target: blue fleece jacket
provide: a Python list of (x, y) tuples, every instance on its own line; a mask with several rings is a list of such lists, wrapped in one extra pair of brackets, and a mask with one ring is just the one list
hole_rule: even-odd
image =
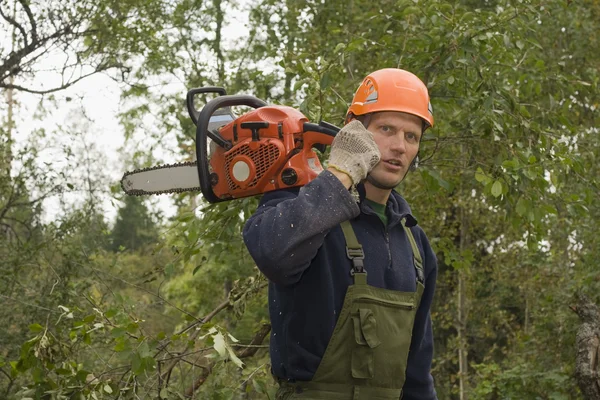
[[(326, 170), (314, 180), (300, 189), (281, 190), (265, 194), (256, 212), (247, 222), (244, 228), (244, 240), (259, 269), (269, 278), (269, 307), (272, 326), (270, 346), (273, 375), (293, 382), (311, 380), (321, 360), (336, 324), (348, 286), (353, 283), (350, 273), (351, 263), (346, 254), (345, 242), (340, 223), (349, 219), (364, 250), (368, 284), (376, 287), (409, 292), (416, 291), (416, 276), (410, 244), (400, 222), (404, 217), (416, 240), (424, 262), (425, 290), (416, 316), (403, 391), (403, 400), (432, 400), (437, 399), (430, 370), (433, 350), (433, 339), (430, 312), (437, 274), (437, 261), (426, 236), (415, 220), (406, 201), (397, 192), (392, 192), (387, 203), (388, 224), (387, 229), (373, 210), (364, 201), (357, 204), (348, 191), (334, 175)], [(364, 189), (359, 185), (359, 193), (364, 199)]]

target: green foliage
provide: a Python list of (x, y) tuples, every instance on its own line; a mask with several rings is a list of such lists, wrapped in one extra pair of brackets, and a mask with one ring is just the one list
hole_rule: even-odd
[(140, 197), (128, 196), (124, 198), (124, 206), (119, 209), (115, 225), (110, 236), (112, 242), (111, 247), (112, 251), (117, 251), (122, 248), (132, 250), (137, 250), (157, 240), (158, 234), (155, 224), (142, 198)]
[[(140, 133), (147, 140), (130, 155), (135, 166), (154, 164), (154, 148), (173, 135), (179, 146), (171, 151), (180, 160), (192, 159), (195, 129), (182, 103), (186, 88), (221, 84), (231, 93), (250, 93), (272, 102), (299, 107), (310, 119), (342, 124), (351, 96), (365, 74), (381, 67), (400, 67), (416, 73), (430, 88), (436, 124), (422, 139), (420, 168), (399, 188), (430, 238), (439, 260), (439, 276), (433, 316), (436, 346), (433, 372), (440, 399), (460, 399), (460, 384), (471, 399), (581, 399), (573, 375), (577, 319), (568, 306), (579, 289), (597, 297), (600, 242), (594, 221), (599, 220), (598, 71), (600, 4), (597, 0), (578, 1), (504, 0), (400, 0), (395, 2), (263, 0), (248, 4), (248, 33), (235, 42), (223, 39), (235, 5), (220, 1), (141, 2), (133, 0), (70, 4), (58, 9), (87, 27), (76, 47), (80, 60), (101, 60), (104, 66), (119, 66), (128, 82), (121, 121), (129, 139)], [(88, 202), (52, 223), (42, 224), (38, 193), (57, 193), (54, 182), (76, 182), (38, 167), (35, 147), (18, 155), (23, 173), (0, 176), (0, 249), (0, 293), (11, 306), (1, 310), (0, 391), (8, 398), (40, 398), (45, 394), (99, 398), (179, 398), (184, 395), (215, 399), (274, 398), (268, 355), (261, 338), (254, 356), (242, 355), (267, 321), (266, 279), (258, 273), (240, 237), (243, 224), (257, 206), (254, 198), (209, 205), (190, 195), (176, 195), (177, 215), (170, 221), (153, 221), (138, 198), (126, 198), (110, 237), (102, 213)], [(468, 372), (459, 374), (458, 352), (467, 353)], [(9, 156), (0, 165), (14, 164)]]

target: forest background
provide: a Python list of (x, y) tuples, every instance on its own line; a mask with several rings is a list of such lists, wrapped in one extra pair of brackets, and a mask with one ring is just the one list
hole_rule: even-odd
[[(600, 301), (600, 239), (597, 233), (600, 147), (599, 130), (600, 0), (451, 0), (341, 1), (255, 0), (245, 3), (216, 0), (4, 0), (0, 2), (2, 38), (0, 81), (6, 100), (0, 104), (0, 398), (163, 399), (272, 399), (275, 387), (269, 373), (266, 281), (257, 271), (241, 240), (241, 228), (259, 200), (252, 198), (210, 205), (196, 194), (173, 195), (176, 213), (167, 219), (146, 199), (124, 196), (116, 180), (106, 183), (107, 155), (90, 138), (84, 110), (50, 130), (43, 127), (68, 100), (62, 93), (95, 73), (110, 77), (122, 89), (118, 119), (125, 136), (122, 171), (174, 160), (193, 160), (194, 127), (183, 104), (187, 89), (209, 85), (224, 86), (230, 94), (249, 93), (270, 102), (298, 107), (313, 121), (323, 120), (340, 125), (355, 89), (367, 72), (384, 67), (400, 67), (416, 73), (429, 87), (437, 125), (423, 137), (420, 167), (399, 188), (427, 233), (439, 259), (439, 278), (433, 312), (435, 347), (433, 370), (439, 399), (583, 399), (575, 378), (576, 334), (581, 322), (574, 311), (579, 293)], [(24, 140), (16, 140), (24, 131), (19, 125), (20, 98), (38, 95), (34, 118), (38, 127)], [(47, 72), (49, 58), (65, 61), (50, 71), (60, 77), (55, 86), (36, 85), (34, 77)], [(227, 26), (241, 14), (248, 34), (228, 41)], [(105, 196), (120, 206), (116, 220), (106, 217)], [(48, 148), (58, 149), (62, 163), (51, 163), (41, 155)], [(60, 206), (49, 221), (44, 206), (51, 199)]]

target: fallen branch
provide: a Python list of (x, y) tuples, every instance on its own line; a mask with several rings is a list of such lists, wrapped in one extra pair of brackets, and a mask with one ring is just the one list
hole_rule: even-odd
[[(265, 281), (260, 278), (251, 277), (247, 278), (246, 285), (238, 286), (234, 287), (230, 292), (228, 298), (220, 304), (212, 311), (202, 319), (196, 321), (184, 329), (183, 332), (186, 332), (195, 327), (195, 330), (188, 339), (185, 348), (178, 352), (180, 355), (186, 353), (191, 347), (200, 333), (200, 328), (223, 310), (234, 308), (236, 302), (242, 299), (246, 299), (255, 294), (267, 286), (268, 282)], [(167, 387), (172, 370), (178, 364), (180, 360), (174, 359), (169, 365), (165, 367), (164, 372), (159, 375), (159, 387), (163, 388), (163, 381)], [(160, 347), (154, 357), (157, 358), (172, 341), (168, 341)]]
[[(248, 358), (254, 356), (260, 347), (259, 346), (264, 340), (271, 330), (271, 324), (264, 324), (256, 334), (248, 346), (237, 352), (236, 352), (239, 359)], [(202, 371), (202, 373), (198, 376), (194, 382), (185, 392), (185, 398), (193, 398), (194, 394), (205, 382), (210, 375), (216, 362), (215, 360), (206, 366)]]

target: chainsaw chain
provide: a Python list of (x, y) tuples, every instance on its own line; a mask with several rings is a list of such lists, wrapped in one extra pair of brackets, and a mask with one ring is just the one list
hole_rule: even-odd
[(197, 166), (197, 161), (187, 161), (185, 162), (176, 163), (170, 164), (164, 164), (151, 167), (144, 168), (138, 169), (131, 171), (126, 172), (123, 176), (121, 180), (121, 187), (124, 192), (129, 195), (136, 196), (153, 195), (168, 194), (172, 194), (183, 193), (193, 191), (201, 191), (201, 187), (196, 187), (181, 189), (177, 189), (158, 191), (132, 190), (126, 190), (124, 184), (124, 180), (129, 176), (141, 172), (147, 172), (159, 169), (172, 168), (182, 167), (189, 166)]

